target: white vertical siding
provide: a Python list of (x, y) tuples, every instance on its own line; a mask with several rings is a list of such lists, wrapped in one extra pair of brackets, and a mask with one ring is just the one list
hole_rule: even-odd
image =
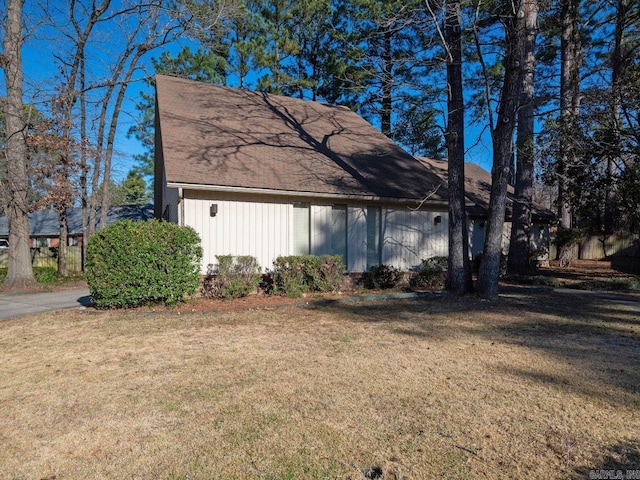
[[(438, 212), (422, 210), (416, 211), (401, 207), (393, 209), (385, 207), (382, 211), (382, 263), (392, 265), (405, 270), (413, 269), (420, 265), (421, 260), (435, 256), (446, 256), (448, 252), (448, 214), (444, 212)], [(441, 221), (436, 225), (435, 220), (438, 215)]]
[(347, 263), (347, 270), (351, 272), (364, 272), (367, 268), (367, 210), (367, 206), (349, 206), (347, 213), (347, 248), (348, 254)]
[[(217, 263), (215, 255), (248, 255), (255, 256), (263, 270), (272, 268), (272, 262), (277, 256), (289, 254), (290, 223), (292, 204), (285, 198), (267, 198), (263, 196), (228, 194), (216, 194), (212, 192), (196, 191), (185, 191), (184, 197), (185, 224), (194, 228), (201, 238), (203, 250), (202, 272), (206, 273), (208, 265)], [(219, 205), (216, 217), (210, 217), (209, 208), (212, 203)]]
[(314, 255), (319, 255), (330, 254), (332, 250), (331, 239), (331, 205), (311, 205), (311, 253)]
[[(310, 221), (311, 253), (320, 255), (332, 252), (332, 205), (307, 199), (270, 195), (225, 193), (185, 190), (183, 194), (184, 214), (184, 224), (193, 227), (201, 237), (203, 249), (202, 273), (206, 273), (208, 265), (217, 263), (215, 255), (250, 255), (256, 257), (263, 270), (271, 269), (273, 260), (278, 256), (291, 254), (293, 242), (292, 222), (294, 201), (310, 201)], [(386, 207), (381, 208), (382, 246), (382, 262), (407, 270), (417, 267), (422, 259), (447, 254), (447, 212), (413, 211), (405, 207)], [(347, 209), (347, 269), (351, 272), (361, 272), (367, 269), (367, 204), (355, 205), (351, 204)], [(210, 206), (213, 202), (219, 206), (216, 217), (210, 217)], [(435, 216), (442, 217), (439, 225), (434, 222)]]

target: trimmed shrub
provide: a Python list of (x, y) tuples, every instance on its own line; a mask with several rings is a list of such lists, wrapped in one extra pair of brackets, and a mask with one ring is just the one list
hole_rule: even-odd
[(98, 307), (103, 308), (133, 307), (150, 304), (161, 304), (172, 305), (184, 300), (185, 296), (196, 292), (200, 284), (200, 263), (203, 254), (198, 235), (192, 228), (155, 220), (140, 222), (121, 220), (94, 234), (87, 245), (86, 276), (92, 297)]
[(403, 279), (403, 272), (398, 268), (388, 265), (383, 264), (376, 266), (370, 266), (368, 274), (368, 279), (370, 288), (381, 289), (388, 289), (393, 288)]
[(344, 267), (341, 255), (326, 255), (320, 256), (306, 255), (298, 256), (282, 256), (275, 259), (273, 276), (275, 291), (281, 292), (290, 297), (299, 297), (304, 293), (312, 291), (325, 292), (337, 291), (344, 275)]
[(216, 257), (218, 264), (214, 266), (210, 265), (208, 270), (208, 274), (203, 281), (203, 292), (205, 297), (212, 298), (239, 298), (244, 297), (255, 291), (260, 283), (261, 279), (261, 270), (256, 258), (252, 256), (243, 256), (221, 255)]
[(274, 285), (274, 292), (281, 292), (290, 297), (299, 297), (304, 293), (310, 290), (305, 278), (303, 256), (279, 256), (273, 261), (274, 269), (273, 273)]
[(429, 288), (440, 287), (444, 286), (445, 276), (448, 268), (447, 257), (441, 256), (431, 257), (432, 258), (422, 260), (419, 268), (415, 275), (411, 279), (411, 286), (415, 288)]

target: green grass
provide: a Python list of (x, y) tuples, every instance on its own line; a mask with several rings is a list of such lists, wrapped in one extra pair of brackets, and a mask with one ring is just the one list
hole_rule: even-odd
[[(63, 277), (59, 275), (57, 269), (52, 267), (33, 267), (34, 276), (37, 282), (48, 287), (53, 287), (57, 285), (63, 285), (70, 282), (73, 282), (84, 279), (83, 274), (75, 274), (68, 277)], [(5, 279), (7, 272), (7, 268), (0, 268), (0, 283)]]

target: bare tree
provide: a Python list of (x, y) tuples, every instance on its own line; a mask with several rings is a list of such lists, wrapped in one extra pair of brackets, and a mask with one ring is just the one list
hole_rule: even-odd
[(37, 285), (33, 275), (30, 255), (27, 194), (28, 190), (28, 182), (26, 170), (27, 150), (26, 138), (27, 127), (23, 114), (23, 76), (22, 63), (23, 21), (22, 14), (23, 0), (7, 0), (5, 36), (3, 40), (3, 52), (0, 58), (5, 77), (7, 94), (5, 127), (6, 131), (6, 146), (5, 150), (8, 175), (7, 181), (8, 199), (6, 209), (9, 222), (9, 249), (8, 272), (2, 286), (5, 289), (15, 290)]

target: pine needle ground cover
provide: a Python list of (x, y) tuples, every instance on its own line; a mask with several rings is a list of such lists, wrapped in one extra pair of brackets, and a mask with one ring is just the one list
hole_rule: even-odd
[(527, 288), (513, 288), (495, 303), (444, 298), (278, 308), (210, 314), (67, 311), (0, 322), (0, 478), (22, 479), (43, 478), (70, 479), (98, 478), (191, 479), (233, 478), (359, 479), (366, 475), (387, 479), (466, 478), (585, 478), (593, 468), (640, 468), (640, 317), (635, 306), (604, 302), (588, 296), (564, 296)]

